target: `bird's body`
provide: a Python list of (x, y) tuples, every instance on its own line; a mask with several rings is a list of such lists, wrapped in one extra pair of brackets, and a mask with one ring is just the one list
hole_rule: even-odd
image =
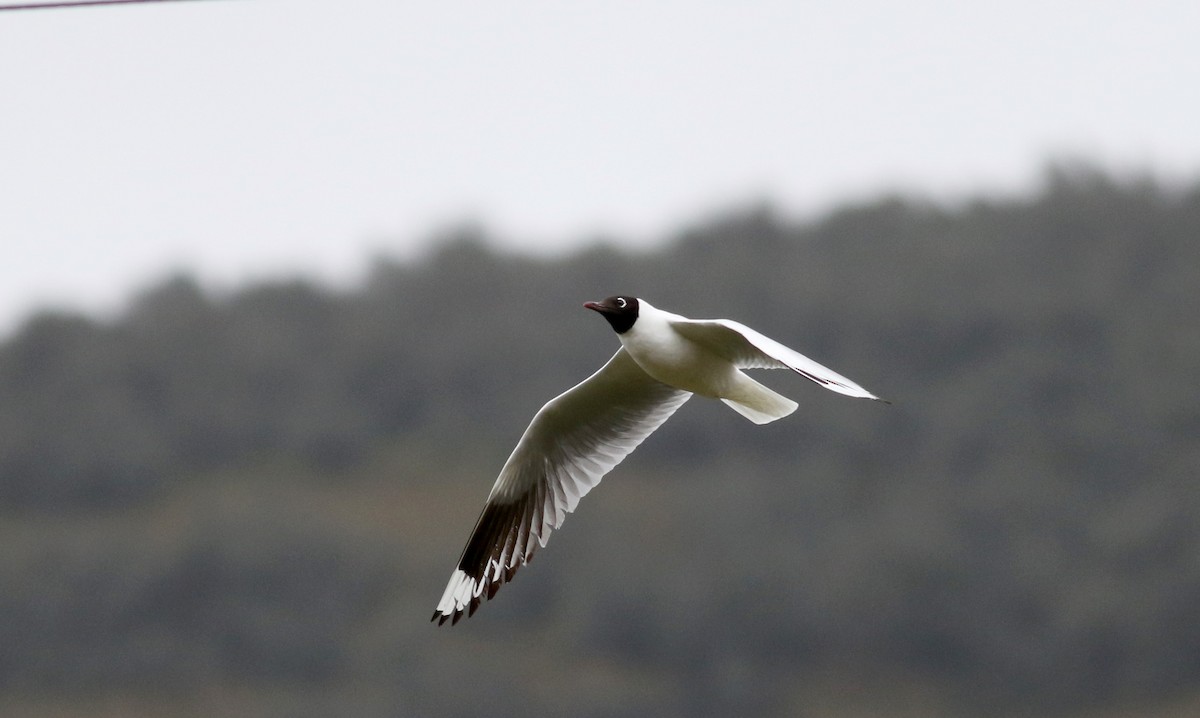
[(798, 406), (795, 402), (780, 395), (747, 376), (730, 357), (720, 354), (717, 348), (690, 338), (685, 332), (697, 329), (702, 323), (652, 307), (643, 300), (639, 300), (639, 317), (631, 329), (619, 335), (623, 347), (646, 373), (660, 382), (698, 395), (721, 400), (756, 423), (764, 424), (792, 413)]
[(488, 599), (532, 556), (590, 489), (693, 394), (719, 399), (755, 423), (763, 424), (789, 415), (798, 404), (750, 378), (741, 370), (753, 368), (788, 368), (834, 391), (856, 397), (879, 399), (856, 383), (741, 324), (728, 320), (693, 320), (655, 308), (644, 300), (621, 296), (584, 304), (604, 316), (621, 339), (621, 348), (601, 369), (584, 381), (548, 402), (537, 414), (502, 469), (433, 617), (440, 624), (473, 614), (485, 595)]
[(681, 316), (655, 309), (640, 299), (640, 308), (638, 320), (631, 329), (619, 335), (622, 346), (642, 369), (654, 379), (677, 388), (712, 398), (720, 398), (733, 382), (738, 370), (730, 363), (672, 329), (671, 322), (685, 319)]

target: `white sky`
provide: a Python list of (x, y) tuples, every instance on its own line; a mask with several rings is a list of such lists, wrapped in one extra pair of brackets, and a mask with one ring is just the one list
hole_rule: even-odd
[(766, 198), (789, 212), (808, 213), (882, 189), (901, 188), (951, 197), (989, 188), (1014, 192), (1030, 185), (1045, 158), (1063, 154), (1089, 157), (1111, 168), (1151, 169), (1166, 178), (1194, 179), (1200, 169), (1200, 3), (1190, 0), (983, 3), (863, 0), (855, 3), (652, 1), (400, 2), (396, 0), (226, 0), (209, 2), (0, 13), (0, 334), (35, 307), (47, 303), (102, 313), (172, 269), (187, 269), (218, 285), (298, 271), (335, 282), (355, 278), (374, 252), (410, 256), (433, 229), (475, 219), (521, 248), (560, 249), (602, 233), (647, 242), (717, 209)]

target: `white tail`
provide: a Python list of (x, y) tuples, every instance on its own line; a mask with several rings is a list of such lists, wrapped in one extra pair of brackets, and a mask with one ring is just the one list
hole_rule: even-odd
[(793, 413), (799, 406), (796, 402), (774, 391), (742, 374), (737, 384), (737, 398), (720, 398), (724, 403), (754, 423), (761, 425), (780, 419)]

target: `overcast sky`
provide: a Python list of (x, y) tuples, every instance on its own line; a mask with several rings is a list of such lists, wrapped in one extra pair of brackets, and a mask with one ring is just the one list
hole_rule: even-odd
[(1109, 167), (1153, 170), (1169, 180), (1200, 176), (1200, 4), (1196, 0), (984, 3), (861, 0), (853, 3), (759, 2), (400, 2), (396, 0), (216, 0), (165, 4), (0, 13), (0, 332), (7, 332), (32, 308), (46, 303), (101, 313), (173, 269), (190, 269), (217, 286), (297, 271), (342, 283), (357, 276), (374, 253), (410, 256), (433, 229), (465, 219), (477, 220), (518, 247), (559, 250), (600, 233), (648, 242), (713, 211), (763, 199), (801, 215), (884, 189), (903, 188), (947, 198), (987, 190), (1029, 189), (1046, 157), (1065, 154), (1092, 158)]

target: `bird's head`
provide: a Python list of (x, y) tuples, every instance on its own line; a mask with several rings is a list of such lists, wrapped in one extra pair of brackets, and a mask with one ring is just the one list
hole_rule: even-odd
[(637, 320), (639, 312), (639, 299), (632, 297), (619, 295), (610, 297), (598, 302), (591, 301), (584, 303), (584, 307), (595, 311), (601, 314), (618, 334), (622, 334), (628, 331)]

